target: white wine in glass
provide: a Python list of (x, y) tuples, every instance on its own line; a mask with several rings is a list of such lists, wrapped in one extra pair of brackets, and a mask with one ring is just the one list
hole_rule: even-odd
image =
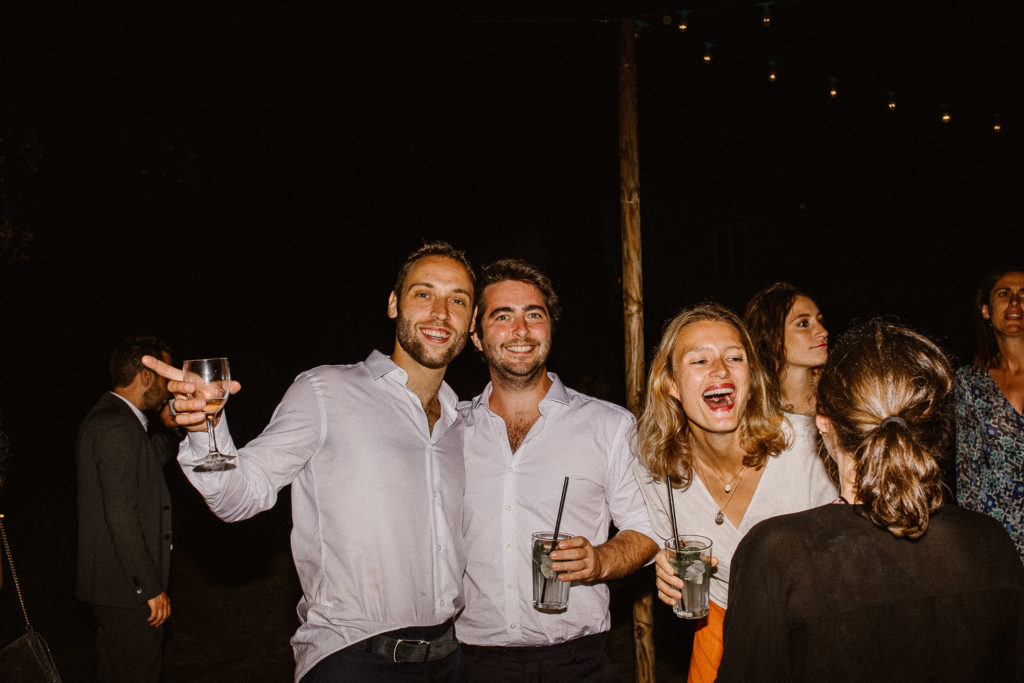
[(232, 469), (236, 466), (230, 461), (234, 456), (221, 453), (217, 447), (214, 428), (216, 415), (222, 410), (229, 396), (230, 378), (228, 358), (186, 360), (183, 365), (183, 380), (194, 384), (195, 390), (189, 397), (193, 399), (202, 398), (207, 402), (203, 409), (206, 414), (209, 446), (207, 456), (192, 468), (197, 472), (212, 472)]

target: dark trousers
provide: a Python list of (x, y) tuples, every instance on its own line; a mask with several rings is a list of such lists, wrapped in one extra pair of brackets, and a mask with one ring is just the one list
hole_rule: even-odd
[[(300, 683), (324, 683), (378, 681), (401, 683), (452, 683), (457, 680), (461, 651), (457, 649), (451, 654), (438, 660), (423, 662), (396, 662), (389, 658), (361, 650), (357, 643), (329, 655), (320, 661), (302, 677)], [(431, 640), (449, 628), (450, 624), (429, 627), (411, 627), (388, 632), (391, 637)]]
[(618, 683), (619, 679), (607, 655), (605, 633), (586, 636), (555, 645), (534, 647), (515, 647), (462, 645), (462, 663), (459, 680), (471, 683), (564, 683), (570, 682), (607, 683)]
[(147, 621), (151, 611), (147, 604), (128, 608), (89, 604), (97, 623), (96, 641), (97, 655), (97, 680), (103, 683), (155, 683), (159, 681), (164, 628), (150, 626)]

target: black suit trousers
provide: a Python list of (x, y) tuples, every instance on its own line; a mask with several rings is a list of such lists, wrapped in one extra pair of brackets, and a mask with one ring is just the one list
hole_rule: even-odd
[(159, 679), (162, 652), (163, 626), (153, 627), (147, 621), (151, 610), (147, 604), (126, 608), (89, 604), (96, 620), (97, 680), (101, 683), (158, 683)]

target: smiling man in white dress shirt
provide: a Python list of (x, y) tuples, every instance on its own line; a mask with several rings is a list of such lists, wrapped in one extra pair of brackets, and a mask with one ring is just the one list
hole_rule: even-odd
[(458, 665), (458, 645), (453, 634), (453, 619), (463, 605), (461, 582), (466, 561), (461, 528), (464, 495), (463, 428), (456, 411), (456, 396), (443, 380), (447, 364), (463, 349), (472, 317), (474, 278), (465, 256), (444, 243), (430, 243), (410, 255), (400, 271), (388, 302), (388, 316), (396, 320), (395, 342), (391, 357), (374, 350), (361, 364), (320, 366), (297, 376), (261, 435), (236, 451), (224, 418), (216, 425), (216, 442), (225, 453), (237, 453), (235, 470), (197, 474), (192, 468), (208, 449), (202, 399), (188, 400), (194, 387), (182, 380), (181, 371), (148, 358), (147, 365), (169, 378), (180, 424), (191, 430), (178, 455), (182, 469), (216, 515), (227, 522), (245, 519), (274, 506), (279, 490), (290, 483), (293, 516), (292, 551), (303, 594), (297, 607), (301, 624), (291, 641), (296, 660), (295, 678), (305, 683), (344, 681), (454, 680)]
[[(464, 458), (466, 467), (465, 529), (467, 553), (465, 585), (466, 607), (456, 625), (462, 645), (463, 677), (468, 681), (606, 681), (618, 680), (605, 651), (605, 632), (610, 628), (608, 579), (624, 576), (646, 563), (657, 550), (643, 500), (630, 466), (635, 458), (634, 418), (627, 410), (569, 389), (546, 366), (559, 305), (549, 279), (529, 263), (506, 258), (485, 268), (479, 283), (475, 330), (471, 339), (487, 360), (491, 381), (480, 396), (458, 406), (466, 425)], [(559, 579), (571, 582), (567, 609), (561, 612), (540, 612), (532, 604), (531, 532), (553, 529), (565, 476), (570, 478), (560, 530), (573, 536), (552, 553), (553, 570), (566, 572)], [(611, 521), (621, 531), (609, 540)]]

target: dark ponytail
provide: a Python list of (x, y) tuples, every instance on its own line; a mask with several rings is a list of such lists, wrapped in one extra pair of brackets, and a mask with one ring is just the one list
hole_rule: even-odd
[(899, 537), (917, 538), (926, 531), (931, 516), (943, 506), (941, 469), (936, 458), (943, 452), (951, 434), (949, 403), (953, 385), (952, 372), (945, 355), (933, 342), (904, 326), (877, 319), (851, 329), (841, 338), (824, 369), (818, 386), (818, 412), (831, 420), (838, 448), (852, 456), (858, 498), (872, 522)]

